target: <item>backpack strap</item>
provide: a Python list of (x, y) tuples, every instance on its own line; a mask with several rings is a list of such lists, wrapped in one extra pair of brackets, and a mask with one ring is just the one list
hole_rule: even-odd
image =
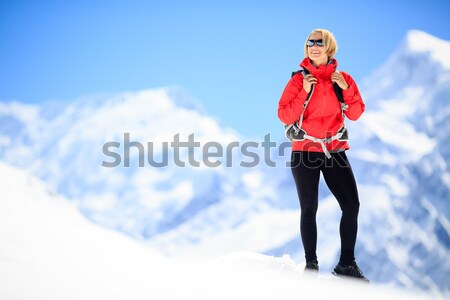
[(333, 83), (333, 86), (334, 90), (339, 102), (340, 102), (342, 114), (342, 117), (345, 118), (345, 116), (344, 112), (348, 107), (348, 106), (344, 101), (343, 92), (342, 87), (341, 89), (337, 83)]
[(333, 83), (333, 86), (334, 90), (339, 102), (344, 103), (343, 95), (343, 91), (342, 90), (337, 83)]
[[(333, 83), (333, 86), (334, 90), (339, 102), (344, 103), (343, 94), (342, 90), (337, 83)], [(303, 76), (304, 77), (310, 73), (307, 69), (303, 68), (296, 71), (292, 72), (291, 77), (292, 77), (297, 74), (301, 73)]]
[(292, 77), (297, 74), (301, 73), (304, 77), (308, 74), (310, 73), (307, 69), (301, 68), (303, 69), (300, 69), (296, 71), (292, 72), (291, 77)]
[[(304, 113), (309, 102), (313, 93), (314, 89), (314, 84), (313, 84), (309, 93), (308, 94), (307, 98), (304, 103), (303, 105), (303, 109), (298, 121), (298, 130), (301, 130), (301, 125), (302, 127)], [(307, 69), (303, 68), (296, 71), (292, 72), (291, 78), (297, 74), (301, 73), (303, 76), (304, 77), (308, 74), (310, 73)]]

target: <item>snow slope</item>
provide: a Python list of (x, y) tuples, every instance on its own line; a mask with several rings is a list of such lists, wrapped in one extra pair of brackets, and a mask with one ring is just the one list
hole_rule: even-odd
[(48, 190), (43, 183), (19, 169), (0, 163), (0, 191), (0, 281), (0, 298), (7, 299), (177, 299), (181, 297), (189, 299), (297, 299), (301, 296), (342, 297), (351, 292), (353, 296), (368, 299), (397, 299), (404, 297), (411, 299), (431, 299), (431, 295), (407, 293), (391, 289), (323, 277), (311, 278), (302, 274), (300, 266), (295, 264), (288, 256), (275, 258), (255, 253), (234, 253), (209, 261), (183, 261), (169, 260), (138, 242), (120, 234), (94, 225), (81, 215), (73, 204)]
[(157, 287), (155, 283), (163, 278), (167, 279), (173, 268), (165, 257), (127, 237), (113, 231), (94, 225), (79, 213), (75, 205), (47, 189), (43, 183), (19, 169), (0, 163), (0, 246), (0, 276), (1, 280), (0, 299), (81, 299), (87, 296), (92, 299), (106, 298), (106, 294), (117, 299), (133, 297), (140, 298), (135, 289), (139, 290)]

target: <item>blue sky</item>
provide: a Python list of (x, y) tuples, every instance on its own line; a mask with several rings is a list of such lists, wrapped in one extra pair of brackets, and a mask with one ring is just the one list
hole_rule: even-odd
[(335, 34), (340, 48), (336, 56), (342, 70), (349, 72), (358, 82), (386, 60), (409, 29), (418, 29), (450, 41), (450, 1), (292, 1), (70, 1), (14, 1), (2, 0), (0, 6), (0, 101), (15, 100), (34, 103), (49, 100), (68, 101), (82, 95), (101, 93), (111, 93), (165, 86), (180, 86), (201, 102), (207, 111), (224, 125), (235, 129), (246, 137), (260, 140), (267, 132), (276, 137), (282, 137), (283, 126), (275, 116), (279, 98), (292, 70), (296, 69), (303, 56), (303, 41), (312, 29), (320, 27), (329, 29)]

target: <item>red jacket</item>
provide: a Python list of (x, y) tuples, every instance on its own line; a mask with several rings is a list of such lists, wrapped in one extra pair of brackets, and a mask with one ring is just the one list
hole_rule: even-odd
[[(342, 125), (343, 121), (341, 107), (333, 88), (333, 83), (331, 80), (331, 74), (337, 70), (337, 61), (334, 59), (326, 65), (314, 66), (309, 58), (305, 58), (299, 66), (306, 69), (319, 80), (315, 86), (314, 91), (304, 114), (302, 129), (306, 131), (308, 135), (318, 138), (325, 138), (335, 135)], [(291, 78), (287, 84), (280, 99), (278, 107), (278, 117), (285, 125), (293, 123), (298, 120), (303, 109), (303, 104), (306, 99), (308, 94), (303, 88), (303, 75), (300, 72)], [(343, 93), (344, 102), (349, 106), (344, 112), (346, 117), (351, 120), (357, 120), (365, 110), (365, 106), (355, 82), (350, 75), (344, 72), (340, 72), (349, 86)], [(292, 147), (292, 151), (302, 151), (323, 152), (320, 143), (315, 143), (310, 140), (303, 141), (294, 141)], [(335, 140), (330, 143), (326, 143), (328, 151), (344, 149), (349, 149), (348, 143)]]

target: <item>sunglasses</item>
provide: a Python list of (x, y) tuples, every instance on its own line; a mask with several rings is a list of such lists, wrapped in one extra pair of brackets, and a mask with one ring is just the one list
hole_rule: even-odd
[(312, 40), (308, 40), (306, 44), (309, 47), (314, 47), (312, 46), (316, 45), (320, 47), (324, 46), (323, 40), (321, 39), (314, 40), (310, 39)]

